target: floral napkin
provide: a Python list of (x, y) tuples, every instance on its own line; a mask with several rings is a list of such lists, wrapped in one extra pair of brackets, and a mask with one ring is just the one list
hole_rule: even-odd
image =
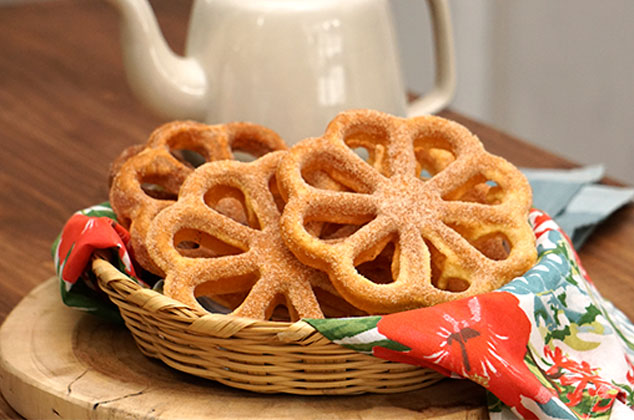
[[(601, 297), (583, 269), (567, 236), (551, 218), (541, 211), (533, 210), (529, 219), (537, 238), (538, 262), (531, 270), (494, 292), (431, 307), (382, 316), (321, 320), (313, 319), (305, 320), (331, 340), (341, 345), (385, 359), (428, 367), (448, 376), (470, 379), (489, 390), (489, 412), (493, 420), (512, 417), (566, 419), (591, 418), (634, 418), (634, 326), (622, 313)], [(92, 254), (107, 251), (113, 263), (133, 280), (150, 287), (136, 278), (137, 270), (126, 249), (130, 234), (118, 224), (109, 204), (105, 203), (76, 213), (69, 219), (52, 249), (60, 283), (62, 299), (67, 305), (114, 319), (119, 315), (95, 285), (89, 268)]]
[(634, 325), (616, 308), (600, 296), (584, 270), (568, 238), (553, 220), (540, 210), (530, 212), (530, 221), (537, 238), (538, 262), (531, 270), (494, 292), (430, 307), (388, 315), (348, 319), (306, 320), (334, 343), (390, 360), (427, 367), (451, 377), (467, 378), (485, 387), (490, 393), (489, 412), (492, 420), (512, 417), (554, 419), (600, 418), (634, 418)]

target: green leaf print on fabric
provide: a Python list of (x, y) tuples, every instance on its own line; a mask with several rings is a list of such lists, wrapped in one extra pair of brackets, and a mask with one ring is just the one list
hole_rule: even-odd
[(399, 343), (391, 340), (379, 333), (376, 326), (382, 316), (368, 316), (357, 318), (325, 319), (306, 319), (304, 320), (333, 342), (354, 350), (365, 353), (372, 353), (374, 347), (378, 346), (391, 349), (397, 351), (408, 351), (410, 348)]

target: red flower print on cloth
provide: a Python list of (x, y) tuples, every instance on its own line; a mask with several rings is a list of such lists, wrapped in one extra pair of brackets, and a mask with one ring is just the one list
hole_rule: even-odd
[(629, 358), (627, 354), (624, 355), (627, 364), (628, 366), (628, 371), (626, 375), (626, 379), (627, 379), (629, 383), (634, 385), (634, 362)]
[(591, 413), (599, 413), (606, 412), (610, 410), (615, 400), (622, 392), (619, 388), (601, 377), (598, 373), (598, 369), (594, 369), (587, 361), (578, 361), (571, 359), (564, 353), (560, 347), (555, 347), (554, 350), (548, 346), (544, 346), (544, 353), (545, 357), (550, 360), (553, 364), (545, 373), (552, 383), (560, 387), (559, 393), (568, 400), (565, 404), (571, 408), (580, 404), (584, 397), (584, 392), (595, 401), (591, 409)]
[(549, 401), (554, 394), (540, 383), (524, 362), (531, 326), (516, 297), (508, 292), (495, 292), (421, 309), (386, 315), (377, 324), (378, 331), (388, 338), (409, 347), (409, 351), (402, 352), (374, 346), (373, 354), (384, 359), (427, 367), (449, 376), (459, 376), (467, 378), (487, 388), (506, 404), (516, 408), (523, 417), (532, 418), (536, 416), (522, 405), (522, 398), (528, 398), (543, 404)]
[(73, 284), (84, 272), (95, 250), (113, 248), (117, 249), (119, 258), (125, 263), (129, 275), (135, 275), (126, 247), (130, 237), (128, 231), (112, 219), (105, 217), (92, 217), (77, 213), (67, 221), (61, 234), (59, 245), (56, 252), (55, 259), (60, 262), (60, 277), (65, 283)]

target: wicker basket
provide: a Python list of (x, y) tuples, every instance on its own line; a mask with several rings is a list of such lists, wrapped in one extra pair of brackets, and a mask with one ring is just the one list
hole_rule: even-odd
[(423, 388), (439, 381), (443, 376), (429, 369), (387, 361), (342, 347), (330, 341), (305, 322), (281, 322), (263, 321), (210, 313), (184, 305), (155, 291), (139, 286), (105, 260), (96, 258), (92, 267), (101, 288), (118, 307), (140, 350), (147, 356), (159, 359), (175, 369), (237, 388), (264, 393), (284, 393), (310, 395), (357, 394), (364, 393), (397, 393)]

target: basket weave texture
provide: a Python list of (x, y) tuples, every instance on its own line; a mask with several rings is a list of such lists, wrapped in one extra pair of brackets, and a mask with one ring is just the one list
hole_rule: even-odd
[(294, 323), (256, 320), (206, 312), (186, 305), (137, 284), (105, 260), (98, 258), (93, 261), (92, 268), (98, 279), (99, 286), (117, 306), (138, 347), (147, 356), (159, 359), (175, 369), (237, 388), (264, 393), (284, 393), (308, 395), (326, 395), (372, 393), (397, 393), (419, 389), (435, 383), (445, 377), (432, 370), (388, 361), (347, 349), (332, 342), (302, 320)]

